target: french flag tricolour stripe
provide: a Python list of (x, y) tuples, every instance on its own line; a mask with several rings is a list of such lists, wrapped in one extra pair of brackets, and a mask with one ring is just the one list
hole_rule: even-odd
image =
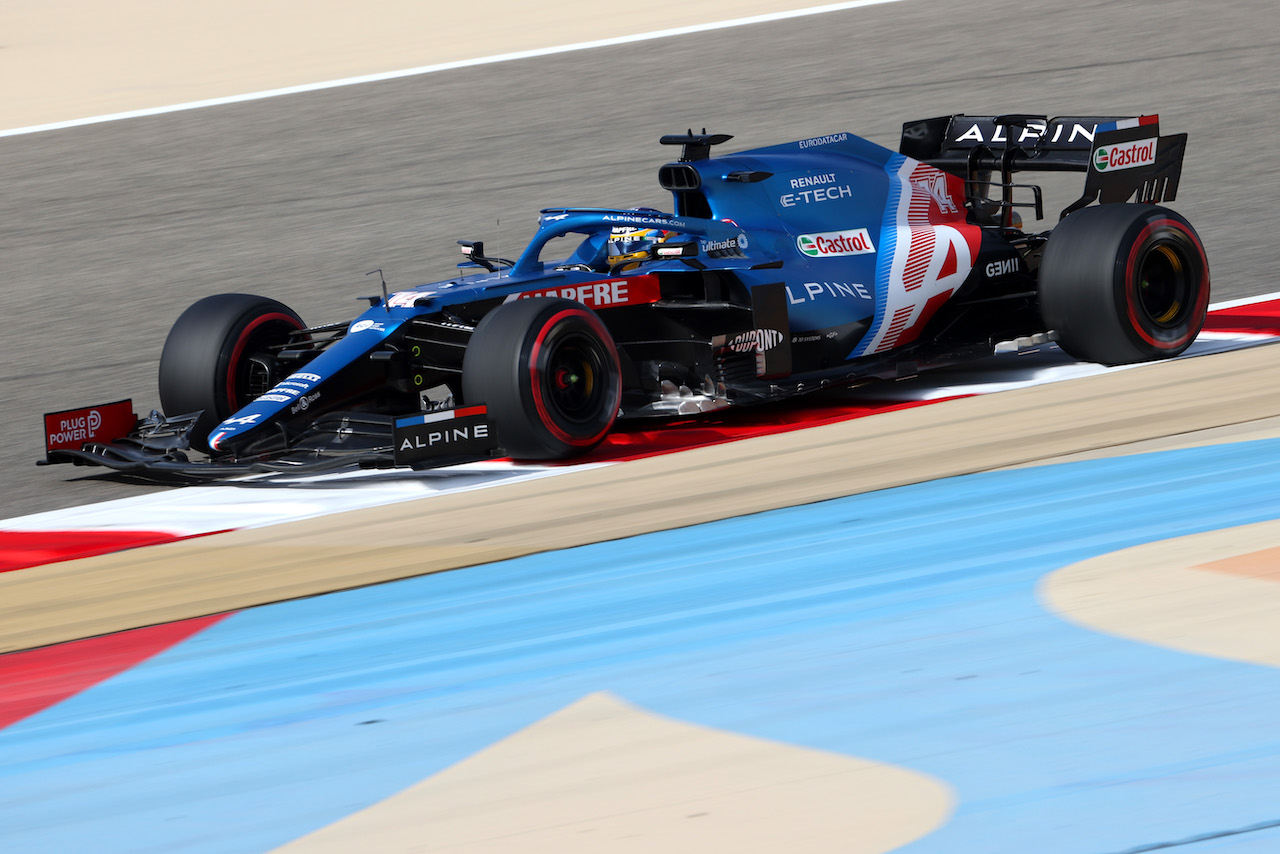
[(396, 420), (396, 427), (403, 427), (431, 423), (476, 415), (484, 415), (487, 409), (484, 405), (446, 410), (440, 412), (421, 415), (416, 415)]
[(1114, 122), (1104, 123), (1097, 125), (1095, 133), (1106, 132), (1157, 124), (1159, 120), (1158, 115), (1150, 115), (1136, 118), (1119, 120)]

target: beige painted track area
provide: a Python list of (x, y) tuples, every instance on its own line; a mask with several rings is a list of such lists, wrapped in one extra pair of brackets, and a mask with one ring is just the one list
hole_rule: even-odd
[(203, 3), (145, 0), (113, 4), (91, 0), (3, 1), (0, 5), (0, 76), (6, 92), (0, 107), (0, 130), (24, 127), (420, 67), (601, 40), (813, 7), (808, 0), (706, 0), (698, 3), (658, 0), (634, 7), (570, 0), (535, 5), (514, 0), (474, 0), (465, 4), (408, 0), (254, 2), (250, 0)]
[(1280, 550), (1280, 521), (1272, 521), (1147, 544), (1085, 561), (1057, 571), (1044, 579), (1039, 592), (1045, 605), (1067, 619), (1097, 631), (1186, 652), (1280, 668)]
[(788, 851), (876, 853), (891, 851), (933, 831), (948, 818), (954, 797), (946, 784), (910, 769), (717, 731), (657, 716), (603, 692), (592, 694), (393, 797), (275, 850), (281, 854), (335, 854), (360, 850), (376, 837), (380, 851), (453, 851), (475, 854), (521, 851), (578, 854), (607, 851), (619, 854), (734, 852), (764, 854)]

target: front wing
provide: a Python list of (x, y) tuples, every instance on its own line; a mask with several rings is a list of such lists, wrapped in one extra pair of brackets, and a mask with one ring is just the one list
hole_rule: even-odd
[(320, 417), (286, 449), (247, 457), (223, 456), (207, 457), (191, 449), (190, 436), (200, 413), (169, 417), (154, 411), (141, 420), (132, 413), (132, 401), (126, 401), (45, 415), (47, 456), (38, 465), (67, 463), (103, 467), (153, 481), (208, 480), (254, 473), (315, 473), (355, 466), (366, 468), (430, 468), (491, 458), (497, 454), (496, 432), (483, 406), (398, 417), (364, 412), (333, 412)]

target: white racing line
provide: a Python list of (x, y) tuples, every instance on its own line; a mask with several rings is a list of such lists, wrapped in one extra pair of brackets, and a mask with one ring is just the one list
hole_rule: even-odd
[(471, 67), (621, 45), (824, 14), (905, 1), (901, 0), (850, 0), (842, 2), (672, 28), (648, 32), (446, 62), (405, 69), (363, 75), (162, 106), (0, 130), (0, 138), (71, 128), (94, 124), (232, 104), (402, 78)]
[[(165, 489), (149, 494), (0, 521), (0, 531), (155, 531), (183, 536), (264, 526), (354, 510), (556, 476), (595, 467), (625, 463), (542, 466), (495, 460), (428, 470), (354, 470), (318, 475), (257, 475), (201, 486)], [(972, 364), (933, 371), (908, 381), (875, 388), (876, 400), (927, 401), (1012, 390), (1123, 370), (1159, 368), (1159, 362), (1109, 368), (1071, 360), (1052, 344), (983, 359)], [(1189, 358), (1274, 342), (1276, 337), (1264, 334), (1203, 332), (1181, 358)], [(1280, 299), (1280, 292), (1213, 305), (1214, 310)]]

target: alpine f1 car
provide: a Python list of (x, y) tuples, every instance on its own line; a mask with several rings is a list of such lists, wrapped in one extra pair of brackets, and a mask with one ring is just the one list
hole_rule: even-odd
[[(1053, 340), (1077, 359), (1119, 365), (1181, 354), (1202, 328), (1209, 299), (1209, 270), (1201, 241), (1186, 219), (1162, 205), (1177, 195), (1186, 135), (1160, 136), (1157, 117), (950, 116), (905, 123), (898, 153), (845, 132), (721, 156), (711, 153), (731, 136), (694, 132), (661, 138), (682, 155), (659, 169), (658, 182), (673, 195), (674, 210), (571, 208), (543, 209), (532, 241), (516, 260), (488, 257), (481, 242), (459, 241), (468, 275), (368, 298), (369, 308), (350, 322), (308, 327), (293, 310), (267, 297), (226, 293), (201, 299), (179, 316), (165, 343), (159, 367), (160, 412), (138, 421), (129, 401), (46, 415), (47, 462), (76, 462), (141, 473), (221, 476), (255, 470), (312, 470), (345, 465), (425, 467), (501, 454), (523, 460), (555, 460), (583, 453), (601, 441), (620, 418), (681, 416), (782, 399)], [(1019, 208), (1044, 216), (1040, 186), (1013, 183), (1016, 172), (1084, 171), (1084, 192), (1048, 231), (1024, 231)]]

